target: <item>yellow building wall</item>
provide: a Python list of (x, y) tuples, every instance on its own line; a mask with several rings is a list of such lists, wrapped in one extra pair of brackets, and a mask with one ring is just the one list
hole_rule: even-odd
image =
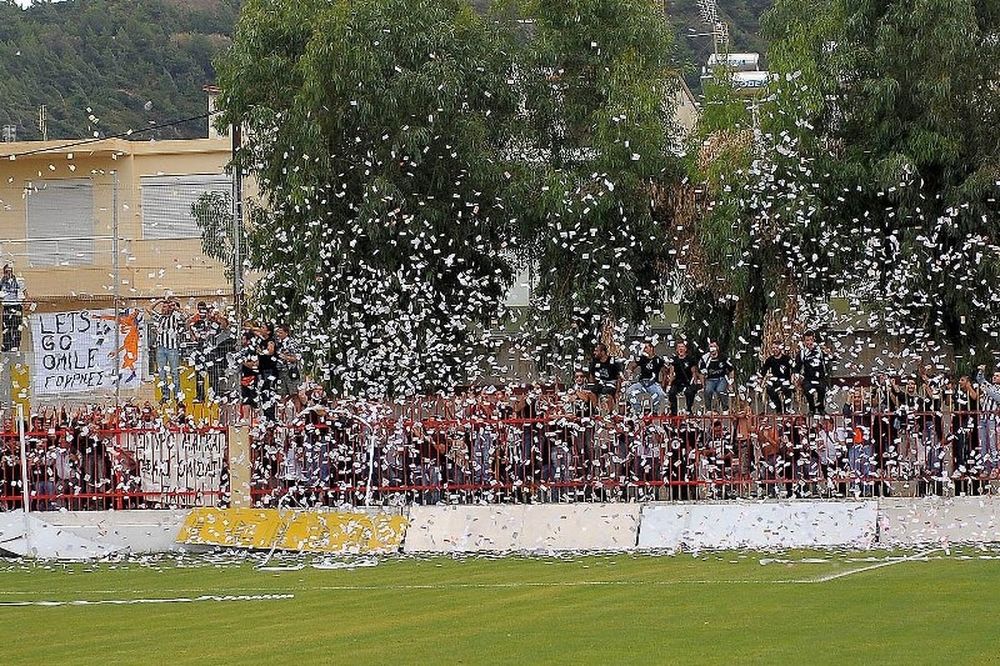
[[(28, 298), (25, 310), (26, 325), (21, 348), (31, 360), (31, 338), (28, 323), (32, 311), (58, 311), (112, 307), (115, 288), (113, 240), (115, 205), (117, 201), (119, 239), (119, 290), (123, 305), (145, 308), (168, 293), (177, 295), (185, 307), (192, 311), (199, 300), (229, 302), (231, 287), (221, 263), (203, 254), (200, 238), (177, 240), (143, 239), (141, 177), (157, 175), (223, 174), (231, 155), (229, 138), (178, 141), (140, 142), (108, 140), (73, 148), (60, 148), (64, 142), (25, 142), (0, 145), (0, 263), (12, 263), (18, 277), (23, 278)], [(90, 178), (93, 189), (93, 226), (73, 232), (80, 237), (93, 237), (94, 262), (84, 266), (30, 266), (27, 254), (27, 204), (34, 183), (45, 180)], [(20, 365), (12, 375), (12, 398), (26, 403), (31, 398), (29, 368)], [(159, 397), (153, 376), (139, 392), (126, 398), (156, 401)], [(193, 374), (186, 370), (181, 376), (185, 395), (194, 396)], [(205, 407), (188, 403), (188, 413), (197, 417)], [(12, 160), (9, 156), (43, 149), (47, 152), (18, 156)]]
[[(111, 298), (114, 292), (114, 259), (112, 238), (114, 225), (115, 171), (118, 177), (117, 192), (121, 285), (121, 296), (128, 298), (162, 297), (166, 292), (181, 294), (222, 295), (230, 288), (221, 264), (203, 254), (200, 239), (180, 240), (144, 240), (142, 233), (141, 177), (153, 175), (222, 174), (231, 155), (228, 139), (200, 140), (132, 143), (116, 140), (94, 143), (83, 149), (67, 149), (9, 159), (4, 156), (46, 147), (40, 142), (4, 144), (0, 148), (0, 259), (13, 264), (18, 275), (24, 278), (30, 299), (39, 301), (39, 306), (65, 310), (66, 301)], [(86, 266), (28, 266), (26, 201), (31, 195), (31, 182), (84, 177), (92, 179), (94, 200), (93, 227), (79, 230), (78, 236), (99, 238), (94, 243), (94, 263)]]

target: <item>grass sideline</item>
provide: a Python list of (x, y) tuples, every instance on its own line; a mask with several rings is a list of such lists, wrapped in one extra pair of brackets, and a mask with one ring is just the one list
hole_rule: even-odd
[(0, 561), (0, 603), (38, 601), (114, 601), (229, 596), (295, 595), (291, 598), (132, 605), (33, 607), (0, 606), (0, 630), (4, 664), (189, 663), (460, 663), (464, 664), (587, 663), (692, 660), (698, 663), (768, 662), (825, 663), (994, 663), (1000, 660), (1000, 551), (980, 549), (968, 551), (738, 553), (661, 556), (632, 554), (565, 557), (394, 558), (358, 561), (356, 568), (316, 569), (324, 560), (285, 555), (281, 564), (304, 565), (303, 569), (275, 572), (257, 570), (260, 556), (246, 554), (147, 558), (118, 563), (67, 564)]

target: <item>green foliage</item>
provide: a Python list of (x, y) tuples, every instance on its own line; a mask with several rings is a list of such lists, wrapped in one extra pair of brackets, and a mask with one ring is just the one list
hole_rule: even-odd
[[(49, 138), (77, 138), (96, 134), (100, 136), (142, 129), (206, 113), (204, 86), (215, 79), (211, 60), (228, 46), (230, 34), (241, 0), (69, 0), (56, 3), (38, 3), (26, 9), (0, 2), (0, 124), (16, 124), (20, 140), (39, 139), (38, 105), (47, 105)], [(142, 138), (180, 138), (205, 136), (205, 119), (143, 133)]]
[(246, 3), (232, 49), (220, 63), (222, 123), (243, 123), (249, 141), (235, 158), (259, 183), (269, 205), (255, 211), (249, 246), (251, 267), (262, 272), (255, 299), (261, 315), (293, 324), (306, 346), (307, 359), (331, 384), (354, 395), (395, 396), (431, 389), (449, 389), (475, 372), (475, 326), (495, 318), (514, 273), (506, 248), (511, 218), (502, 195), (508, 175), (497, 159), (509, 142), (518, 100), (513, 85), (513, 62), (505, 35), (459, 0), (373, 0), (288, 2), (257, 0)]
[(524, 66), (529, 152), (524, 162), (522, 245), (538, 268), (535, 311), (540, 329), (558, 355), (547, 360), (567, 372), (581, 346), (590, 346), (605, 324), (640, 325), (662, 307), (665, 247), (663, 228), (653, 220), (650, 186), (676, 172), (671, 99), (676, 80), (672, 73), (670, 32), (660, 4), (651, 0), (540, 0), (528, 3), (525, 12), (534, 22)]
[(902, 335), (949, 342), (960, 356), (983, 358), (990, 347), (995, 350), (1000, 306), (993, 287), (1000, 275), (997, 183), (1000, 179), (1000, 70), (996, 65), (1000, 51), (1000, 16), (995, 0), (929, 0), (874, 3), (849, 0), (780, 0), (766, 24), (773, 41), (772, 68), (782, 74), (800, 73), (808, 83), (789, 103), (799, 109), (798, 117), (814, 136), (834, 187), (824, 187), (819, 193), (830, 216), (843, 227), (853, 224), (858, 245), (857, 262), (842, 276), (844, 284), (864, 303), (885, 314), (886, 323)]
[(235, 230), (233, 222), (232, 197), (228, 194), (217, 192), (209, 192), (202, 195), (191, 207), (191, 214), (195, 219), (201, 232), (202, 251), (208, 256), (217, 260), (223, 264), (227, 277), (232, 279), (234, 248), (234, 236)]

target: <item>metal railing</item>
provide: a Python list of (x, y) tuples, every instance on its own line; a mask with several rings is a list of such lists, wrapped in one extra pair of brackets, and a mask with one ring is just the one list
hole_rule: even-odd
[[(556, 414), (536, 418), (374, 419), (348, 411), (317, 413), (305, 424), (259, 424), (250, 431), (250, 496), (255, 506), (399, 506), (407, 504), (644, 501), (660, 500), (687, 501), (745, 498), (913, 496), (935, 494), (977, 494), (994, 492), (1000, 466), (997, 449), (1000, 412), (874, 412), (866, 410), (829, 416), (719, 415), (623, 417)], [(20, 509), (27, 500), (32, 510), (93, 510), (227, 505), (230, 497), (227, 430), (157, 425), (145, 427), (100, 428), (80, 427), (1, 433), (0, 440), (0, 510)]]

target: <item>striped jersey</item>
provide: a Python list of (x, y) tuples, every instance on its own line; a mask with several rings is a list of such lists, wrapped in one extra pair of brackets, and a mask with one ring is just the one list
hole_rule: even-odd
[(168, 349), (180, 349), (181, 335), (184, 328), (185, 319), (180, 311), (174, 310), (168, 315), (160, 314), (156, 316), (155, 321), (157, 332), (157, 346)]

